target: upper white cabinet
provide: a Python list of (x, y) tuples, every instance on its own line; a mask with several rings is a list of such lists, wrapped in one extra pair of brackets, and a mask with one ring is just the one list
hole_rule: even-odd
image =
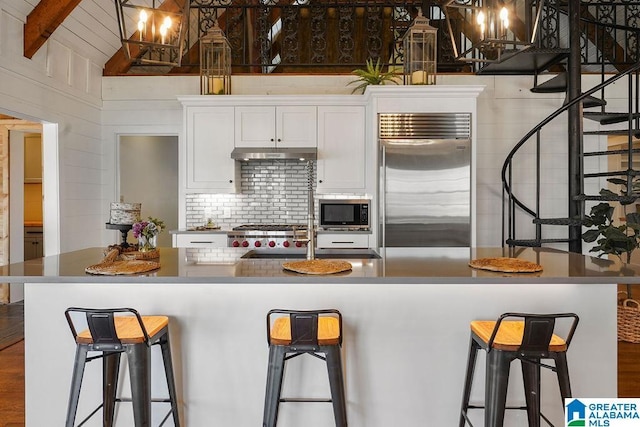
[(205, 191), (217, 193), (230, 193), (236, 190), (235, 164), (229, 155), (234, 147), (234, 107), (204, 107), (186, 107), (185, 114), (186, 164), (186, 189), (200, 192)]
[(235, 147), (315, 147), (317, 143), (317, 108), (313, 106), (236, 106), (235, 111)]
[(365, 110), (365, 106), (318, 106), (318, 134), (317, 193), (348, 192), (362, 192), (366, 187), (366, 177)]

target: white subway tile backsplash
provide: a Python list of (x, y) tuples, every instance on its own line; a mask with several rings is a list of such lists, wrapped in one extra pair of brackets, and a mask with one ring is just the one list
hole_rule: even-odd
[[(305, 223), (307, 219), (308, 173), (306, 163), (295, 161), (280, 161), (266, 160), (241, 163), (241, 171), (240, 192), (236, 194), (191, 194), (186, 196), (186, 215), (187, 227), (203, 225), (209, 217), (217, 224), (224, 228), (230, 228), (237, 225), (247, 223), (274, 223), (278, 222), (295, 223)], [(315, 185), (316, 180), (314, 176), (312, 181)], [(230, 215), (223, 215), (227, 210)]]

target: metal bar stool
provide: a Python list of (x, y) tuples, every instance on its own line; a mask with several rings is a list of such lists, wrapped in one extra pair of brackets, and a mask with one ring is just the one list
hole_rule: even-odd
[[(489, 427), (502, 427), (504, 422), (505, 409), (514, 409), (527, 410), (528, 423), (530, 427), (540, 427), (541, 417), (548, 425), (554, 426), (540, 411), (540, 367), (546, 368), (556, 372), (562, 399), (571, 397), (571, 391), (566, 354), (579, 320), (578, 315), (571, 313), (548, 314), (504, 313), (497, 321), (472, 321), (470, 346), (459, 426), (472, 425), (467, 414), (468, 409), (484, 408), (484, 426)], [(510, 365), (514, 359), (520, 359), (522, 366), (526, 406), (516, 407), (506, 407), (507, 390)], [(486, 350), (486, 363), (485, 406), (476, 406), (469, 403), (476, 359), (479, 348)], [(572, 318), (569, 330), (564, 339), (554, 333), (558, 318)], [(554, 359), (554, 367), (540, 362), (544, 359)], [(508, 318), (519, 318), (523, 320), (503, 320)]]
[[(263, 427), (276, 427), (278, 412), (280, 402), (332, 402), (336, 427), (347, 427), (346, 406), (341, 358), (342, 330), (342, 317), (340, 312), (334, 309), (305, 311), (283, 310), (270, 310), (267, 316), (267, 333), (269, 348), (269, 360), (266, 389), (263, 422)], [(309, 354), (326, 361), (331, 395), (331, 399), (288, 398), (281, 398), (281, 391), (286, 361), (303, 354)]]
[[(65, 427), (74, 427), (84, 372), (86, 363), (98, 359), (102, 359), (103, 369), (103, 402), (78, 425), (83, 424), (102, 408), (104, 426), (113, 426), (115, 405), (118, 402), (132, 402), (135, 426), (149, 426), (151, 419), (151, 402), (170, 403), (171, 408), (160, 424), (161, 427), (172, 414), (175, 427), (180, 426), (168, 331), (168, 316), (142, 316), (135, 310), (130, 308), (98, 309), (71, 307), (64, 312), (77, 346)], [(169, 395), (168, 399), (151, 399), (151, 345), (160, 345), (162, 354)], [(117, 381), (122, 352), (126, 354), (129, 367), (132, 399), (117, 398)], [(85, 314), (88, 328), (77, 334), (73, 317), (74, 312)], [(99, 352), (94, 356), (88, 356), (88, 352)]]

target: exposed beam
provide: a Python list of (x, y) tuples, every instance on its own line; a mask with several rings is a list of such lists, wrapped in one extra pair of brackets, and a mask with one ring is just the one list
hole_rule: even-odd
[(82, 0), (41, 0), (39, 4), (35, 7), (27, 17), (26, 23), (24, 25), (24, 57), (31, 58), (48, 39), (58, 27)]

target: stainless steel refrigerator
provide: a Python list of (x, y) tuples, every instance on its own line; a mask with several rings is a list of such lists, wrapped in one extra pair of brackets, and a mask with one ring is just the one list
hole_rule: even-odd
[(380, 189), (379, 202), (381, 247), (469, 247), (471, 240), (470, 212), (471, 208), (471, 113), (422, 113), (418, 114), (379, 114), (380, 170)]

